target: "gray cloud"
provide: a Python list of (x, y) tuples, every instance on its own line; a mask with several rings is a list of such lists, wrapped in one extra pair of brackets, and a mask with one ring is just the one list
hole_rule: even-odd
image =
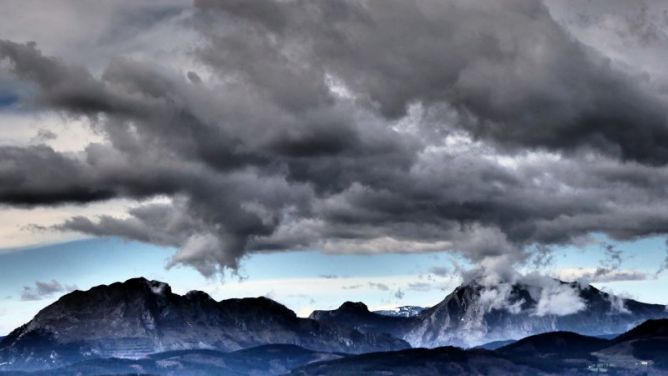
[(21, 300), (28, 301), (39, 300), (52, 297), (57, 294), (63, 294), (77, 289), (77, 286), (62, 285), (59, 281), (53, 280), (49, 282), (36, 281), (35, 286), (24, 286), (21, 295)]
[(340, 276), (333, 274), (324, 274), (319, 276), (321, 277), (319, 278), (330, 279), (336, 279), (340, 278)]
[[(201, 51), (202, 56), (224, 75), (235, 74), (251, 86), (259, 86), (269, 97), (293, 108), (322, 105), (329, 99), (322, 78), (325, 74), (335, 75), (363, 102), (390, 119), (404, 116), (410, 103), (419, 102), (428, 105), (449, 104), (465, 118), (458, 124), (475, 135), (511, 147), (543, 147), (554, 149), (592, 148), (628, 159), (661, 164), (667, 162), (668, 150), (663, 145), (668, 135), (663, 100), (642, 85), (642, 80), (613, 69), (607, 60), (573, 40), (551, 16), (547, 8), (538, 2), (522, 0), (501, 1), (483, 7), (476, 3), (431, 1), (412, 2), (375, 0), (363, 2), (348, 1), (333, 3), (326, 1), (307, 2), (301, 1), (271, 3), (271, 14), (259, 1), (249, 3), (196, 1), (204, 20), (202, 28), (211, 40), (211, 46)], [(234, 26), (221, 28), (218, 21), (225, 18), (237, 20)], [(298, 81), (304, 85), (295, 90)]]
[(534, 1), (508, 0), (484, 5), (461, 1), (320, 1), (196, 1), (193, 9), (168, 14), (188, 15), (188, 24), (200, 42), (189, 55), (198, 63), (179, 70), (160, 59), (121, 57), (109, 59), (101, 70), (68, 62), (68, 56), (49, 56), (34, 44), (0, 41), (2, 71), (31, 88), (21, 98), (24, 105), (37, 111), (55, 111), (70, 119), (84, 120), (106, 140), (77, 153), (60, 153), (45, 145), (0, 147), (0, 203), (17, 206), (80, 204), (120, 197), (140, 200), (167, 196), (169, 203), (147, 204), (130, 209), (127, 217), (72, 218), (52, 229), (101, 236), (115, 236), (177, 248), (168, 266), (191, 265), (207, 276), (237, 268), (246, 253), (290, 249), (318, 249), (330, 252), (417, 252), (446, 250), (460, 253), (474, 262), (495, 258), (517, 263), (539, 254), (538, 264), (549, 261), (549, 246), (587, 242), (591, 233), (604, 233), (618, 240), (666, 234), (668, 228), (667, 195), (668, 130), (663, 97), (645, 81), (610, 64), (600, 53), (578, 42), (552, 18), (547, 8)]
[(582, 283), (607, 282), (628, 281), (636, 281), (649, 279), (651, 277), (645, 273), (635, 270), (613, 269), (602, 267), (596, 268), (588, 268), (566, 269), (560, 271), (556, 276), (559, 279), (567, 281), (578, 281)]
[(421, 282), (413, 282), (408, 284), (407, 288), (408, 290), (419, 291), (427, 291), (431, 290), (436, 287), (429, 283)]
[(380, 283), (370, 282), (368, 283), (369, 287), (377, 289), (381, 291), (389, 291), (389, 286), (385, 285), (387, 284)]
[(623, 253), (621, 250), (617, 249), (611, 244), (604, 244), (604, 253), (606, 258), (601, 262), (602, 266), (614, 270), (618, 269), (623, 263)]
[(665, 251), (666, 255), (664, 259), (660, 264), (659, 267), (655, 273), (654, 276), (656, 278), (668, 269), (668, 241), (667, 239), (665, 243), (666, 245), (666, 249)]
[[(188, 41), (191, 35), (183, 24), (188, 21), (186, 17), (192, 5), (191, 0), (168, 0), (157, 2), (149, 0), (96, 2), (84, 3), (68, 0), (52, 0), (47, 7), (40, 0), (8, 0), (3, 2), (3, 21), (0, 27), (0, 37), (21, 42), (36, 41), (51, 54), (57, 52), (71, 61), (88, 65), (96, 72), (103, 68), (109, 60), (121, 55), (130, 54), (137, 57), (146, 57), (171, 58), (171, 62), (178, 59), (173, 50), (174, 44)], [(26, 18), (31, 21), (29, 27), (26, 23)]]
[(47, 129), (40, 129), (37, 133), (33, 139), (35, 143), (42, 143), (45, 141), (56, 139), (58, 136), (57, 134)]
[(444, 277), (452, 275), (454, 273), (449, 268), (445, 267), (441, 267), (437, 266), (438, 267), (432, 267), (429, 271), (430, 273), (440, 277)]

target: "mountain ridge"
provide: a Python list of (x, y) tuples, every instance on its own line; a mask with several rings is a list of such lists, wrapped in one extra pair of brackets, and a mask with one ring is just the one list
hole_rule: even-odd
[(345, 327), (330, 325), (313, 320), (300, 318), (285, 306), (265, 297), (221, 300), (219, 303), (203, 292), (190, 292), (182, 296), (173, 293), (168, 284), (134, 277), (122, 283), (96, 286), (87, 291), (77, 291), (67, 294), (43, 309), (28, 323), (14, 330), (0, 344), (0, 363), (6, 363), (5, 368), (20, 366), (23, 359), (31, 359), (32, 366), (50, 368), (79, 359), (101, 357), (140, 358), (152, 353), (189, 349), (214, 349), (222, 351), (232, 351), (267, 344), (285, 343), (298, 345), (309, 349), (352, 353), (409, 348), (408, 343), (390, 336), (364, 333)]
[(616, 338), (607, 339), (585, 336), (570, 332), (551, 332), (528, 337), (494, 351), (479, 349), (462, 349), (450, 346), (427, 349), (422, 348), (360, 354), (341, 354), (313, 351), (294, 345), (267, 345), (231, 352), (222, 352), (215, 350), (182, 350), (153, 354), (140, 359), (89, 359), (69, 364), (59, 368), (26, 373), (0, 371), (0, 375), (61, 376), (144, 374), (167, 376), (210, 376), (222, 374), (236, 376), (248, 375), (263, 376), (289, 375), (296, 376), (344, 376), (348, 375), (383, 376), (430, 376), (436, 374), (461, 375), (481, 374), (498, 375), (586, 375), (602, 371), (611, 374), (636, 375), (662, 375), (668, 373), (668, 353), (664, 350), (668, 344), (668, 319), (646, 321)]
[[(459, 286), (437, 304), (409, 317), (384, 315), (370, 311), (363, 302), (346, 302), (336, 309), (329, 311), (314, 311), (309, 318), (300, 318), (286, 306), (265, 297), (228, 299), (217, 301), (204, 292), (194, 290), (182, 295), (174, 294), (168, 284), (143, 278), (133, 278), (126, 281), (96, 286), (86, 291), (72, 291), (38, 312), (32, 320), (15, 330), (0, 341), (0, 366), (6, 369), (31, 367), (48, 369), (83, 360), (104, 357), (139, 359), (155, 353), (198, 349), (228, 352), (272, 344), (291, 344), (315, 351), (331, 353), (363, 353), (406, 349), (411, 346), (436, 348), (445, 345), (465, 348), (523, 338), (546, 332), (573, 331), (583, 335), (597, 335), (624, 332), (632, 326), (647, 319), (666, 317), (666, 307), (616, 297), (592, 287), (558, 281), (524, 281), (486, 285), (475, 281)], [(549, 299), (579, 299), (583, 307), (572, 312), (551, 311), (545, 307), (546, 291)], [(641, 332), (648, 325), (653, 330), (649, 323), (634, 329)], [(525, 342), (518, 341), (508, 346), (518, 346)], [(619, 340), (629, 347), (628, 341)], [(541, 309), (547, 313), (539, 315)]]
[[(432, 307), (426, 308), (416, 315), (394, 321), (388, 320), (386, 316), (373, 312), (358, 303), (345, 302), (338, 309), (327, 311), (314, 311), (311, 317), (328, 323), (351, 326), (365, 333), (388, 333), (403, 339), (410, 343), (412, 347), (436, 347), (452, 345), (466, 348), (484, 345), (488, 343), (514, 340), (541, 333), (556, 331), (570, 331), (593, 336), (619, 334), (647, 319), (667, 317), (666, 306), (643, 303), (630, 299), (620, 298), (589, 285), (584, 286), (575, 282), (565, 282), (554, 279), (528, 279), (494, 284), (484, 284), (474, 280), (457, 287), (440, 302)], [(582, 307), (571, 312), (563, 310), (566, 304)], [(569, 301), (559, 304), (564, 298)]]

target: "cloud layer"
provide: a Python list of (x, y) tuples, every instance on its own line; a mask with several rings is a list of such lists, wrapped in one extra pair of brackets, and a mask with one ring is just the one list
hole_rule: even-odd
[(124, 216), (74, 217), (53, 228), (99, 236), (116, 236), (178, 248), (169, 265), (191, 265), (207, 276), (235, 268), (247, 252), (312, 249), (334, 252), (416, 252), (449, 250), (476, 262), (497, 257), (523, 263), (537, 248), (585, 242), (592, 233), (603, 233), (620, 240), (667, 233), (668, 131), (665, 97), (646, 76), (619, 67), (599, 51), (582, 43), (553, 18), (547, 5), (527, 0), (506, 0), (497, 2), (372, 0), (360, 1), (201, 1), (168, 10), (148, 8), (143, 15), (157, 25), (176, 25), (170, 32), (187, 34), (193, 38), (179, 47), (176, 60), (193, 62), (178, 66), (166, 63), (160, 54), (139, 57), (126, 55), (86, 65), (85, 56), (49, 55), (34, 44), (0, 40), (0, 77), (14, 82), (22, 110), (56, 112), (69, 119), (84, 120), (104, 141), (89, 144), (82, 152), (59, 152), (38, 140), (30, 146), (0, 145), (0, 203), (26, 207), (89, 203), (119, 198), (141, 201), (163, 196), (167, 201), (136, 206)]

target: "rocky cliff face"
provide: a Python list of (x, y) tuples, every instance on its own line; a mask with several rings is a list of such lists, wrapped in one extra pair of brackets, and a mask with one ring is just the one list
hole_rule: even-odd
[(88, 291), (76, 291), (66, 295), (41, 311), (27, 324), (15, 330), (0, 343), (0, 362), (7, 368), (21, 368), (30, 366), (36, 368), (52, 367), (87, 357), (106, 357), (139, 358), (151, 353), (185, 349), (212, 349), (231, 351), (266, 344), (295, 344), (312, 350), (353, 353), (399, 349), (408, 347), (407, 343), (387, 335), (366, 334), (352, 329), (300, 318), (287, 308), (267, 298), (234, 299), (217, 302), (204, 293), (195, 291), (182, 296), (173, 293), (167, 284), (138, 278), (119, 283), (95, 287)]

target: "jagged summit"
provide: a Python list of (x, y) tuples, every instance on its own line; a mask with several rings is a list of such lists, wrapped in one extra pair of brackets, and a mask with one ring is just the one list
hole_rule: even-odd
[(341, 304), (337, 309), (329, 311), (327, 310), (314, 310), (309, 317), (321, 321), (328, 321), (329, 318), (335, 318), (345, 317), (353, 318), (368, 317), (373, 317), (376, 315), (368, 310), (367, 305), (361, 302), (354, 302), (348, 301)]
[(665, 306), (638, 302), (631, 299), (624, 299), (602, 291), (590, 285), (585, 285), (575, 282), (565, 282), (549, 278), (531, 277), (510, 282), (501, 282), (494, 284), (484, 284), (476, 280), (458, 287), (438, 304), (424, 311), (418, 317), (420, 322), (403, 337), (414, 346), (432, 347), (446, 345), (453, 345), (465, 347), (476, 346), (487, 342), (521, 338), (535, 334), (553, 331), (571, 331), (587, 335), (596, 335), (620, 333), (645, 320), (666, 316)]
[(137, 290), (143, 290), (148, 292), (148, 290), (155, 293), (162, 293), (160, 292), (170, 293), (172, 292), (171, 287), (167, 283), (155, 280), (149, 280), (144, 277), (135, 277), (127, 280), (123, 282), (114, 282), (108, 285), (104, 284), (99, 285), (91, 288), (87, 291), (101, 290), (108, 288), (122, 287), (126, 290), (136, 289)]
[(365, 304), (361, 302), (355, 302), (347, 301), (342, 304), (342, 305), (337, 309), (341, 311), (356, 312), (369, 312), (368, 306)]

